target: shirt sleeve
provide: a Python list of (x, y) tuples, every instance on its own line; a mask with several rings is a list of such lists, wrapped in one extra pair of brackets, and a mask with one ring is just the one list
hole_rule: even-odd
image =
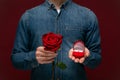
[(17, 30), (16, 35), (14, 46), (12, 52), (11, 59), (14, 66), (19, 69), (26, 69), (24, 70), (29, 69), (31, 69), (37, 67), (39, 65), (36, 60), (35, 55), (35, 50), (33, 50), (31, 51), (29, 47), (30, 47), (29, 44), (30, 36), (28, 28), (29, 24), (28, 19), (28, 15), (30, 15), (26, 12), (27, 13), (23, 14), (19, 22)]
[(85, 44), (87, 48), (88, 48), (90, 52), (90, 56), (86, 58), (83, 64), (89, 67), (90, 68), (94, 68), (98, 66), (100, 64), (101, 60), (101, 43), (99, 42), (101, 42), (100, 38), (100, 34), (98, 22), (96, 15), (91, 11), (90, 10), (88, 18), (89, 22), (88, 31), (87, 29), (85, 40)]

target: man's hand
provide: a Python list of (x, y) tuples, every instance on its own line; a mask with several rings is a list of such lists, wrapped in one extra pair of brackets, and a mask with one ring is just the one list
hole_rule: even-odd
[(46, 64), (51, 63), (55, 60), (53, 59), (58, 55), (55, 53), (50, 51), (46, 51), (45, 52), (44, 47), (38, 47), (36, 51), (36, 58), (39, 64)]
[(72, 55), (73, 51), (73, 47), (71, 50), (70, 48), (69, 55), (70, 60), (71, 59), (76, 63), (83, 63), (86, 57), (89, 57), (90, 53), (88, 49), (85, 47), (85, 53), (84, 57), (83, 57), (79, 59), (80, 58), (76, 58)]

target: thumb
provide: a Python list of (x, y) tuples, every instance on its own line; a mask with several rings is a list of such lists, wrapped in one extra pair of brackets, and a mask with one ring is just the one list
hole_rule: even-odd
[(73, 57), (72, 56), (73, 49), (72, 47), (69, 51), (69, 58)]

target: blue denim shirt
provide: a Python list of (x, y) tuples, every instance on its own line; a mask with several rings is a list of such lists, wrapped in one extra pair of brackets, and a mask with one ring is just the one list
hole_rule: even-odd
[[(52, 75), (52, 64), (38, 64), (38, 63), (35, 57), (35, 53), (36, 49), (38, 46), (42, 46), (42, 35), (49, 32), (60, 33), (62, 36), (63, 34), (63, 42), (61, 46), (61, 50), (57, 52), (58, 55), (56, 59), (57, 60), (66, 64), (67, 68), (64, 70), (62, 70), (56, 67), (55, 70), (55, 78), (59, 78), (59, 80), (87, 80), (86, 75), (86, 73), (84, 67), (85, 66), (92, 68), (94, 68), (98, 66), (101, 60), (101, 54), (100, 56), (101, 51), (100, 44), (100, 36), (97, 18), (93, 12), (87, 8), (84, 7), (76, 4), (71, 0), (67, 0), (61, 7), (61, 11), (58, 15), (57, 11), (52, 3), (48, 2), (48, 0), (46, 0), (44, 3), (38, 6), (28, 10), (23, 14), (19, 22), (17, 32), (15, 41), (11, 57), (13, 65), (17, 68), (20, 69), (28, 70), (28, 69), (32, 70), (31, 73), (31, 80), (50, 80)], [(86, 58), (86, 59), (83, 64), (77, 63), (76, 63), (70, 59), (69, 60), (68, 54), (69, 50), (73, 47), (73, 43), (77, 40), (82, 40), (85, 44), (85, 45), (90, 51), (90, 56)]]

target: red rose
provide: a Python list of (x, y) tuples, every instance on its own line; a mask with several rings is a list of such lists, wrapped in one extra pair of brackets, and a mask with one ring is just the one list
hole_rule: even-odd
[(45, 50), (48, 50), (56, 52), (60, 47), (60, 46), (62, 42), (62, 37), (63, 39), (62, 35), (58, 34), (55, 34), (51, 32), (48, 33), (43, 35), (42, 39), (43, 43), (43, 45), (45, 48)]
[(80, 40), (79, 40), (75, 42), (73, 48), (73, 55), (75, 58), (79, 58), (84, 57), (84, 52), (85, 48), (84, 43)]

